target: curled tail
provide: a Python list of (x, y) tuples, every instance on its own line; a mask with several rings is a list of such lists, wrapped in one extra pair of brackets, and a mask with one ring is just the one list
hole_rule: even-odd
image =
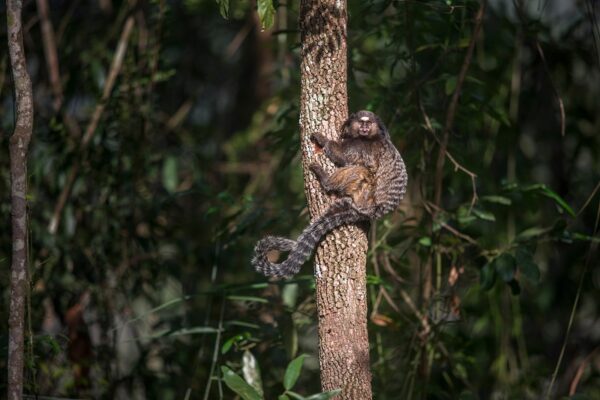
[[(295, 275), (311, 255), (325, 234), (340, 226), (350, 224), (370, 219), (368, 217), (352, 208), (350, 209), (342, 209), (342, 206), (348, 202), (342, 199), (342, 202), (334, 204), (327, 212), (312, 223), (303, 231), (296, 241), (281, 237), (268, 236), (260, 240), (256, 245), (254, 255), (251, 262), (257, 271), (262, 273), (267, 276), (285, 277)], [(290, 251), (287, 259), (280, 263), (271, 263), (267, 257), (267, 252), (272, 250), (284, 251)]]

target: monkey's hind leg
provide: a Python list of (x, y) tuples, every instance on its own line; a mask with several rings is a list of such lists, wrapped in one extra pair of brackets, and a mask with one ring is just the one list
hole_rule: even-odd
[(330, 184), (330, 175), (324, 170), (322, 166), (321, 166), (315, 162), (309, 166), (310, 171), (313, 172), (324, 190), (329, 193), (335, 190)]

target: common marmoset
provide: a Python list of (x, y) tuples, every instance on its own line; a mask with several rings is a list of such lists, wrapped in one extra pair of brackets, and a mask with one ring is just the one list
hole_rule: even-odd
[[(338, 168), (330, 176), (318, 163), (313, 163), (309, 167), (327, 193), (337, 195), (338, 199), (330, 206), (326, 212), (306, 227), (296, 241), (281, 237), (268, 236), (259, 241), (255, 248), (252, 263), (256, 270), (268, 276), (291, 276), (297, 273), (302, 265), (310, 256), (324, 235), (339, 226), (378, 219), (397, 208), (405, 193), (408, 180), (405, 166), (401, 156), (391, 141), (388, 132), (381, 121), (374, 113), (367, 111), (360, 111), (351, 115), (343, 125), (339, 141), (330, 140), (318, 133), (312, 135), (311, 139), (322, 148), (325, 154)], [(280, 263), (270, 263), (266, 253), (273, 250), (289, 252), (287, 259)]]

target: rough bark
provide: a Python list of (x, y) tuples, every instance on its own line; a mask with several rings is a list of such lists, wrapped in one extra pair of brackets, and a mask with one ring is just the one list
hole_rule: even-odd
[(17, 0), (7, 0), (7, 16), (8, 44), (14, 87), (16, 114), (15, 128), (9, 143), (12, 208), (11, 212), (12, 234), (12, 251), (8, 354), (8, 378), (7, 399), (12, 400), (22, 399), (23, 388), (24, 344), (24, 320), (27, 280), (27, 204), (26, 200), (27, 186), (27, 152), (32, 133), (33, 121), (33, 107), (31, 82), (26, 67), (25, 55), (23, 43), (21, 14), (22, 2)]
[[(348, 226), (334, 231), (325, 238), (317, 250), (315, 268), (319, 333), (319, 354), (322, 390), (343, 389), (339, 399), (372, 399), (367, 324), (366, 264), (367, 239), (365, 230), (355, 226)], [(305, 189), (312, 219), (325, 211), (330, 202), (313, 175), (308, 170), (308, 165), (317, 158), (330, 172), (334, 166), (321, 154), (316, 154), (309, 138), (312, 133), (319, 132), (333, 139), (338, 137), (341, 125), (347, 117), (347, 68), (346, 25), (347, 17), (345, 0), (328, 0), (316, 1), (302, 0), (300, 8), (301, 51), (301, 79), (300, 128)]]

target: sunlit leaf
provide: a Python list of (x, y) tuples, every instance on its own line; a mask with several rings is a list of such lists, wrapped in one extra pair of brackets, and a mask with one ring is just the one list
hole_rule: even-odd
[(475, 208), (472, 211), (474, 215), (483, 220), (494, 222), (496, 221), (494, 214), (490, 212)]
[(273, 0), (257, 0), (258, 12), (259, 17), (261, 24), (262, 29), (268, 29), (273, 25), (274, 21), (275, 10), (273, 6)]
[(423, 246), (426, 247), (427, 247), (431, 246), (432, 242), (430, 237), (423, 237), (419, 239), (418, 243)]
[(525, 240), (540, 236), (548, 232), (550, 230), (547, 228), (537, 227), (533, 227), (525, 230), (521, 232), (516, 236), (516, 240)]
[(219, 11), (222, 17), (226, 19), (229, 17), (230, 0), (216, 0), (218, 5), (219, 5)]
[(480, 197), (481, 200), (485, 202), (500, 204), (505, 205), (511, 205), (513, 201), (509, 198), (503, 196), (495, 195), (487, 195), (489, 196), (484, 196)]
[(221, 353), (224, 354), (228, 352), (234, 344), (235, 344), (249, 338), (250, 334), (246, 333), (244, 334), (239, 334), (232, 337), (223, 343), (222, 347), (221, 348)]
[(290, 284), (284, 286), (282, 290), (282, 301), (285, 306), (291, 308), (295, 307), (298, 298), (299, 288), (299, 284)]
[(178, 170), (177, 159), (171, 156), (166, 158), (163, 164), (162, 175), (162, 182), (164, 187), (168, 192), (172, 193), (176, 191), (178, 184)]
[(249, 384), (262, 396), (264, 392), (263, 389), (262, 379), (260, 369), (258, 362), (254, 356), (249, 350), (245, 350), (242, 357), (242, 373), (245, 380)]
[(300, 374), (304, 360), (307, 355), (300, 355), (289, 363), (285, 372), (283, 383), (285, 390), (291, 390), (295, 384)]
[(245, 400), (261, 400), (262, 398), (256, 390), (246, 382), (239, 376), (232, 371), (226, 366), (222, 366), (221, 370), (224, 382), (230, 389), (240, 396)]

